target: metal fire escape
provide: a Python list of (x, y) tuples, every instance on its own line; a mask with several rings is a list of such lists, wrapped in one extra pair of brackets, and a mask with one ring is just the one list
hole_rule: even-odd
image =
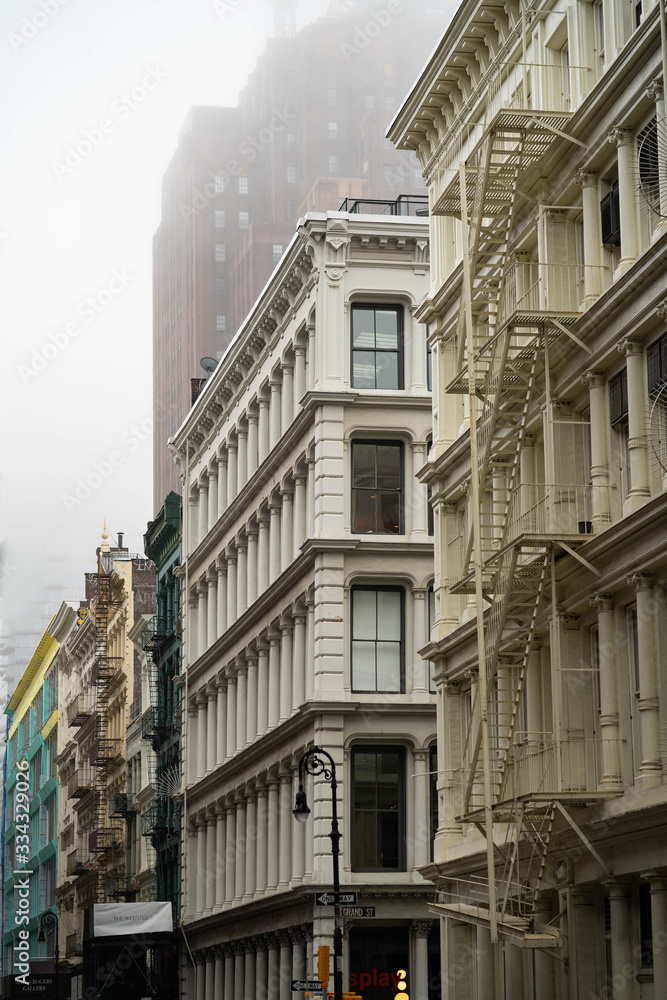
[[(435, 213), (460, 218), (463, 244), (463, 287), (455, 342), (458, 374), (446, 391), (468, 395), (470, 409), (471, 475), (469, 531), (460, 578), (452, 590), (476, 594), (479, 676), (463, 757), (461, 822), (475, 825), (486, 838), (487, 875), (445, 882), (450, 887), (436, 908), (449, 916), (490, 927), (493, 941), (501, 934), (526, 947), (558, 946), (558, 929), (535, 925), (536, 900), (547, 870), (549, 842), (557, 811), (583, 836), (567, 813), (562, 802), (575, 800), (574, 793), (564, 793), (559, 761), (552, 761), (551, 771), (526, 794), (517, 789), (513, 753), (527, 667), (541, 603), (554, 592), (554, 553), (557, 548), (575, 555), (582, 528), (551, 518), (547, 524), (527, 506), (522, 491), (520, 464), (529, 410), (538, 377), (545, 380), (549, 400), (549, 350), (568, 330), (579, 313), (570, 309), (547, 309), (537, 295), (521, 301), (507, 282), (512, 234), (522, 174), (543, 155), (568, 124), (569, 112), (512, 109), (499, 111), (488, 124), (482, 136), (434, 207)], [(590, 801), (591, 796), (580, 794), (576, 801)]]

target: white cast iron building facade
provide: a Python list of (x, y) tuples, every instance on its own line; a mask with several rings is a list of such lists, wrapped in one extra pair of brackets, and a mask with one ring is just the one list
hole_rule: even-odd
[(322, 746), (336, 759), (342, 836), (341, 882), (358, 890), (360, 905), (376, 907), (375, 919), (345, 921), (345, 984), (354, 988), (369, 965), (412, 969), (411, 995), (428, 1000), (429, 953), (437, 968), (438, 923), (427, 909), (434, 890), (418, 871), (430, 858), (432, 827), (430, 768), (435, 740), (435, 702), (428, 665), (416, 652), (427, 641), (432, 563), (427, 490), (414, 476), (425, 463), (432, 422), (426, 332), (413, 316), (428, 287), (428, 226), (416, 218), (331, 213), (307, 215), (269, 283), (171, 444), (183, 480), (185, 504), (182, 577), (184, 654), (183, 691), (187, 714), (183, 803), (187, 838), (183, 868), (184, 928), (188, 943), (184, 995), (210, 1000), (214, 997), (290, 997), (290, 979), (313, 973), (318, 945), (332, 944), (333, 910), (314, 905), (314, 888), (331, 889), (331, 789), (322, 778), (307, 778), (310, 820), (300, 825), (292, 818), (299, 756), (311, 745)]
[(666, 365), (667, 139), (660, 9), (657, 2), (475, 2), (465, 1), (390, 129), (394, 142), (416, 151), (430, 189), (432, 284), (417, 317), (429, 325), (433, 356), (434, 443), (422, 479), (431, 486), (435, 520), (435, 616), (426, 655), (435, 661), (438, 694), (439, 822), (433, 864), (422, 870), (436, 883), (443, 928), (443, 995), (450, 1000), (565, 1000), (571, 998), (649, 1000), (667, 995), (667, 603), (667, 476), (662, 408)]

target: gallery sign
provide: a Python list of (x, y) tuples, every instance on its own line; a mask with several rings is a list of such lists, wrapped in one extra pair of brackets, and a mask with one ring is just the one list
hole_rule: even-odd
[(135, 902), (133, 903), (110, 903), (93, 905), (93, 936), (97, 938), (169, 932), (173, 931), (172, 906), (170, 902)]

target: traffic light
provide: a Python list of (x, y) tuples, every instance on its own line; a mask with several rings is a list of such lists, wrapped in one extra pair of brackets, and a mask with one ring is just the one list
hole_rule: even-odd
[(330, 964), (330, 957), (329, 946), (323, 945), (318, 947), (318, 977), (317, 977), (325, 989), (327, 988), (330, 976), (329, 968)]

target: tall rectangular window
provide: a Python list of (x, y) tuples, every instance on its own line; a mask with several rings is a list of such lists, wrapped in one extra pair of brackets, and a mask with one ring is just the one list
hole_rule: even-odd
[(337, 122), (333, 122), (329, 121), (328, 124), (328, 137), (330, 141), (335, 141), (338, 137), (338, 126)]
[(224, 193), (225, 187), (225, 173), (221, 174), (215, 174), (214, 181), (214, 187), (215, 193)]
[(663, 334), (658, 340), (648, 346), (646, 353), (647, 361), (648, 391), (652, 394), (658, 390), (667, 380), (667, 334)]
[(225, 228), (225, 210), (215, 210), (215, 228)]
[(398, 747), (359, 747), (352, 750), (352, 870), (357, 871), (405, 871), (405, 841), (404, 750)]
[(221, 243), (215, 243), (215, 262), (224, 262), (226, 258), (225, 244)]
[(337, 90), (333, 87), (329, 87), (327, 91), (327, 102), (329, 107), (337, 107)]
[(238, 193), (242, 195), (247, 195), (249, 188), (249, 182), (247, 176), (238, 176)]
[(328, 159), (328, 171), (330, 175), (334, 175), (338, 174), (339, 168), (339, 159), (337, 155), (330, 155)]
[(272, 245), (272, 255), (273, 263), (276, 264), (279, 262), (283, 254), (284, 250), (283, 244), (279, 243)]
[(386, 588), (354, 587), (352, 591), (352, 638), (351, 661), (352, 690), (359, 692), (400, 692), (404, 691), (403, 648), (403, 591), (399, 588)]
[(352, 386), (356, 388), (403, 389), (402, 326), (402, 309), (398, 307), (375, 305), (355, 305), (352, 309)]
[(224, 296), (226, 293), (225, 282), (225, 278), (222, 276), (215, 277), (216, 296)]
[(221, 332), (226, 332), (226, 316), (223, 314), (216, 314), (216, 331)]
[(352, 445), (352, 531), (356, 533), (384, 533), (401, 534), (403, 529), (402, 494), (403, 490), (402, 445), (397, 442), (369, 441), (354, 441)]
[(294, 166), (286, 166), (286, 182), (289, 184), (296, 184), (296, 170)]
[(622, 422), (627, 421), (628, 415), (627, 369), (624, 369), (609, 380), (610, 404), (610, 417), (612, 426)]
[(239, 214), (239, 229), (249, 229), (249, 213), (246, 211), (240, 211)]

